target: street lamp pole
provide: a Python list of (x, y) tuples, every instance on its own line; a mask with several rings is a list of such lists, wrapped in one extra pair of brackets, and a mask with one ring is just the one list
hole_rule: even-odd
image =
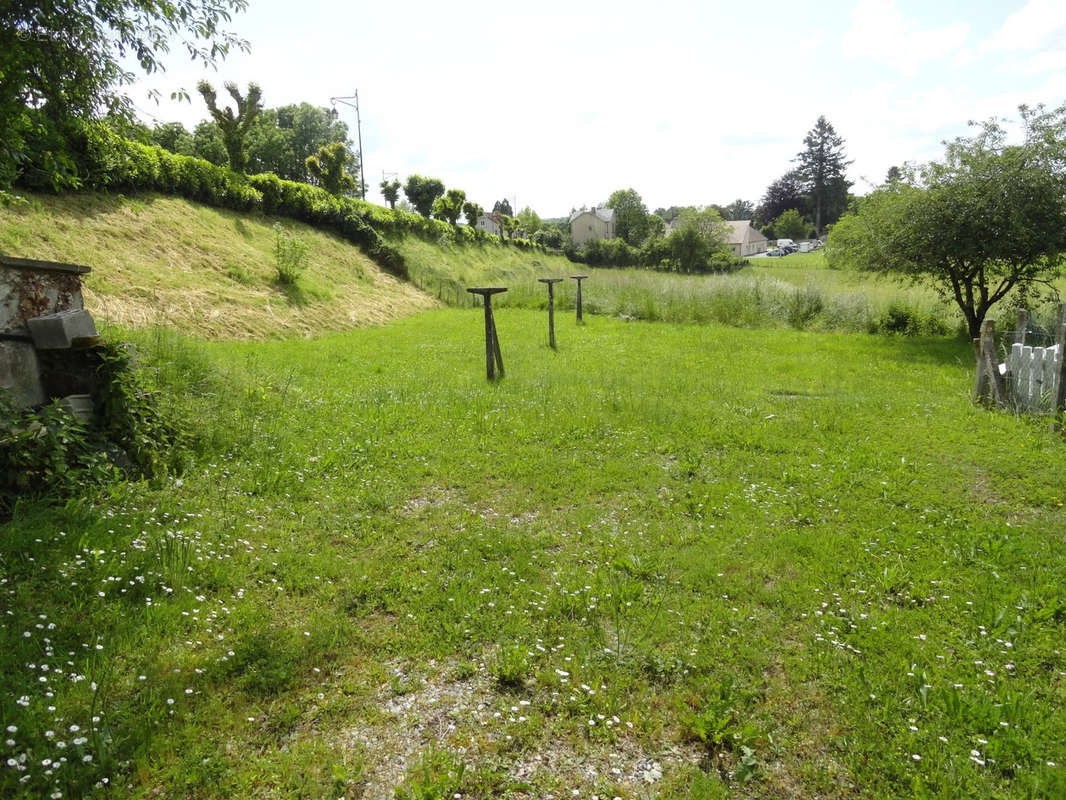
[(361, 123), (358, 92), (357, 88), (352, 96), (344, 97), (331, 97), (330, 101), (333, 106), (340, 103), (355, 109), (357, 117), (357, 129), (359, 160), (360, 178), (360, 186), (361, 198), (365, 200), (366, 191), (365, 178), (365, 167), (363, 159), (363, 153), (361, 135)]

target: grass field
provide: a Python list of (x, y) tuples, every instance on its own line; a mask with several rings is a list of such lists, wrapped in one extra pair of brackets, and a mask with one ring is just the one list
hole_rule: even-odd
[(0, 789), (4, 796), (132, 797), (663, 798), (1058, 798), (1066, 795), (1066, 579), (1063, 439), (1040, 421), (977, 409), (969, 402), (972, 351), (958, 340), (640, 323), (594, 316), (581, 328), (560, 316), (557, 351), (549, 350), (544, 312), (503, 307), (497, 317), (507, 378), (485, 383), (481, 316), (476, 309), (434, 310), (387, 325), (308, 341), (194, 343), (163, 334), (135, 333), (144, 363), (198, 439), (185, 473), (153, 482), (123, 483), (51, 509), (27, 504), (3, 530), (0, 725), (5, 728)]

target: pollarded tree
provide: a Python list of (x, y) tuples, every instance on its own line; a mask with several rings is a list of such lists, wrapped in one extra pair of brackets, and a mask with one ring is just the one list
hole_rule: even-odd
[(236, 110), (226, 107), (220, 109), (217, 105), (217, 95), (211, 84), (202, 79), (197, 85), (197, 89), (204, 99), (211, 116), (221, 133), (231, 169), (237, 172), (244, 172), (247, 162), (247, 154), (245, 150), (245, 137), (262, 108), (260, 87), (254, 83), (249, 83), (246, 97), (241, 95), (235, 83), (227, 82), (223, 85), (235, 102)]
[(930, 283), (943, 297), (953, 300), (965, 316), (970, 336), (976, 339), (990, 309), (1010, 295), (1021, 298), (1058, 277), (1066, 241), (1066, 105), (1048, 113), (1042, 106), (1032, 109), (1020, 107), (1025, 141), (1016, 145), (1008, 144), (1005, 131), (995, 119), (982, 124), (978, 135), (949, 143), (943, 160), (932, 162), (921, 168), (904, 168), (901, 179), (878, 189), (860, 200), (856, 211), (841, 218), (832, 229), (826, 250), (830, 265), (853, 267), (895, 275), (905, 280)]
[(390, 209), (395, 209), (396, 203), (399, 198), (399, 193), (401, 186), (398, 180), (389, 181), (383, 180), (380, 184), (380, 188), (384, 199), (389, 203)]
[(809, 196), (816, 232), (820, 236), (824, 229), (823, 223), (830, 224), (836, 221), (847, 208), (848, 190), (851, 184), (846, 180), (845, 173), (847, 166), (853, 162), (846, 159), (843, 140), (822, 114), (817, 120), (815, 126), (804, 139), (805, 149), (799, 153), (795, 160), (800, 164), (796, 171)]
[(420, 215), (427, 217), (431, 215), (435, 200), (444, 195), (444, 184), (438, 179), (430, 178), (415, 174), (408, 177), (404, 187), (404, 192), (407, 199)]
[(436, 199), (433, 205), (432, 212), (435, 217), (446, 221), (452, 225), (456, 225), (466, 199), (465, 191), (456, 189), (449, 189), (445, 195)]
[(463, 204), (463, 213), (466, 218), (468, 226), (475, 227), (479, 219), (485, 210), (478, 204), (471, 201), (468, 201)]
[(605, 206), (614, 210), (616, 235), (632, 246), (639, 246), (647, 236), (648, 230), (648, 211), (639, 194), (635, 190), (631, 189), (619, 190), (612, 193)]
[(353, 177), (347, 173), (345, 169), (348, 155), (347, 148), (343, 142), (334, 142), (320, 148), (317, 154), (310, 156), (306, 159), (307, 170), (316, 183), (328, 192), (335, 195), (350, 194), (356, 189), (356, 183)]

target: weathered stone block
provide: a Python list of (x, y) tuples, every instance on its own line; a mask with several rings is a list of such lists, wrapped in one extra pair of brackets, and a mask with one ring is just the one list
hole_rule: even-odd
[(94, 405), (90, 395), (86, 394), (73, 394), (62, 398), (57, 401), (57, 405), (67, 411), (84, 424), (88, 424), (92, 421), (94, 410)]
[(74, 339), (99, 336), (90, 313), (82, 309), (57, 312), (53, 314), (27, 319), (26, 324), (35, 346), (38, 350), (59, 349), (70, 349)]
[(0, 388), (9, 392), (16, 406), (21, 407), (41, 405), (46, 399), (39, 374), (38, 360), (31, 342), (7, 341), (0, 340)]

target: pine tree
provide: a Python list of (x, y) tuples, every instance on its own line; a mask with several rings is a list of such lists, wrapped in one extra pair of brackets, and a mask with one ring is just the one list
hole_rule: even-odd
[(846, 209), (848, 190), (852, 184), (845, 179), (845, 169), (853, 162), (846, 159), (843, 140), (822, 114), (804, 140), (805, 150), (798, 153), (795, 160), (799, 165), (796, 171), (803, 182), (810, 197), (816, 231), (820, 236), (823, 232), (823, 222), (827, 224), (835, 222)]

